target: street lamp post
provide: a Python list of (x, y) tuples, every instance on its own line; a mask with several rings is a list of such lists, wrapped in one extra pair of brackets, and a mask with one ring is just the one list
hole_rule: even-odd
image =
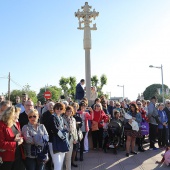
[(161, 66), (155, 66), (151, 65), (148, 67), (152, 68), (156, 68), (161, 69), (161, 73), (162, 83), (162, 95), (163, 103), (165, 103), (164, 95), (164, 91), (163, 78), (163, 67), (161, 63)]
[[(93, 11), (90, 10), (92, 7), (88, 5), (88, 2), (85, 2), (85, 5), (81, 7), (82, 11), (78, 10), (79, 11), (75, 12), (75, 17), (77, 17), (79, 21), (79, 25), (78, 29), (83, 30), (84, 30), (84, 41), (85, 59), (85, 70), (86, 88), (86, 96), (88, 100), (90, 99), (91, 91), (91, 62), (90, 58), (91, 40), (91, 30), (97, 30), (96, 24), (93, 24), (93, 27), (90, 27), (90, 23), (92, 22), (92, 18), (95, 19), (99, 14), (99, 12), (96, 12), (94, 8)], [(83, 28), (82, 25), (82, 24), (84, 24)]]
[(123, 87), (123, 102), (124, 100), (124, 85), (116, 85), (119, 87)]

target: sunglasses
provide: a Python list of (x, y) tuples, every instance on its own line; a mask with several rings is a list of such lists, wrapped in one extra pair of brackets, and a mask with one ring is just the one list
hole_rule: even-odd
[(38, 117), (34, 115), (35, 116), (30, 116), (28, 117), (29, 119)]
[(170, 104), (170, 103), (166, 103), (169, 104)]
[(54, 110), (63, 110), (63, 108), (57, 108)]
[(140, 105), (142, 104), (138, 104), (136, 105)]
[(101, 107), (98, 105), (96, 105), (96, 107)]

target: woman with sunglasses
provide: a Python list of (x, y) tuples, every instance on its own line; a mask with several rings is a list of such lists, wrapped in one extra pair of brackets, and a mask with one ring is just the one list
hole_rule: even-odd
[[(136, 131), (131, 128), (127, 129), (125, 125), (125, 129), (126, 143), (126, 156), (129, 157), (130, 147), (131, 145), (131, 154), (137, 154), (137, 152), (135, 152), (134, 147), (135, 149), (135, 145), (136, 137), (141, 137), (143, 136), (139, 133), (141, 132)], [(142, 121), (141, 113), (140, 113), (136, 104), (137, 103), (131, 103), (130, 105), (130, 109), (128, 113), (126, 114), (130, 114), (128, 115), (132, 116), (132, 119), (125, 119), (126, 124), (128, 122), (130, 124), (132, 124), (132, 121), (135, 120), (138, 124), (139, 128)]]
[[(54, 166), (54, 170), (62, 170), (65, 156), (65, 152), (53, 152), (53, 145), (54, 143), (52, 145), (53, 140), (53, 136), (55, 135), (53, 134), (58, 135), (59, 139), (61, 133), (58, 132), (62, 132), (64, 130), (68, 130), (68, 128), (66, 124), (64, 124), (64, 121), (62, 115), (65, 111), (65, 105), (63, 103), (59, 103), (59, 102), (55, 104), (53, 110), (54, 110), (54, 114), (50, 117), (48, 125), (49, 139), (49, 146), (50, 152), (53, 162)], [(64, 137), (67, 138), (69, 137), (67, 136)], [(58, 146), (58, 143), (55, 144)], [(65, 139), (67, 140), (69, 139)], [(59, 147), (61, 147), (60, 145)]]
[(44, 170), (44, 167), (45, 163), (43, 162), (38, 162), (37, 160), (37, 156), (35, 153), (33, 154), (32, 150), (35, 146), (38, 147), (43, 147), (44, 145), (43, 139), (47, 140), (48, 142), (48, 134), (46, 129), (44, 125), (38, 123), (39, 115), (38, 111), (35, 109), (31, 109), (28, 113), (28, 120), (29, 120), (28, 124), (23, 126), (22, 131), (22, 132), (24, 139), (25, 142), (24, 143), (25, 156), (26, 156), (25, 162), (26, 170)]
[[(97, 148), (97, 144), (99, 148), (99, 150), (102, 150), (102, 146), (103, 134), (103, 126), (105, 121), (106, 123), (109, 119), (109, 115), (108, 117), (102, 109), (102, 105), (100, 104), (95, 104), (94, 107), (94, 111), (93, 109), (94, 115), (94, 117), (92, 123), (92, 133), (93, 149), (96, 150)], [(94, 124), (95, 123), (97, 127), (94, 129), (93, 130)]]
[(21, 156), (21, 150), (20, 146), (23, 142), (23, 138), (21, 136), (20, 126), (18, 122), (17, 123), (20, 111), (20, 108), (17, 108), (13, 106), (11, 107), (9, 107), (3, 112), (2, 117), (0, 123), (0, 156), (3, 162), (3, 163), (0, 167), (1, 170), (23, 170), (25, 169), (22, 163)]

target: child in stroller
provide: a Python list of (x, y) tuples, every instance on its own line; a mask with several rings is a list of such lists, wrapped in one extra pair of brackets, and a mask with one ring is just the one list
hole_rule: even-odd
[[(124, 141), (123, 137), (124, 135), (123, 131), (124, 133), (123, 123), (120, 119), (120, 112), (116, 110), (114, 113), (114, 117), (110, 122), (109, 124), (108, 122), (108, 127), (104, 129), (105, 133), (104, 131), (105, 136), (104, 137), (104, 141), (103, 148), (104, 152), (107, 152), (107, 149), (113, 149), (113, 151), (116, 155), (117, 153), (117, 149), (119, 146), (123, 146)], [(106, 132), (107, 130), (107, 134)]]

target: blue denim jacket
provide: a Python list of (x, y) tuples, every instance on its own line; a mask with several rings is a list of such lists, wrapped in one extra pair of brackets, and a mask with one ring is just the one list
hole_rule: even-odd
[[(163, 129), (163, 122), (164, 123), (168, 122), (168, 119), (165, 111), (161, 110), (163, 111), (158, 110), (159, 118), (162, 123), (162, 124), (158, 124), (158, 129)], [(163, 112), (165, 116), (163, 118)], [(168, 128), (168, 125), (165, 127)]]

